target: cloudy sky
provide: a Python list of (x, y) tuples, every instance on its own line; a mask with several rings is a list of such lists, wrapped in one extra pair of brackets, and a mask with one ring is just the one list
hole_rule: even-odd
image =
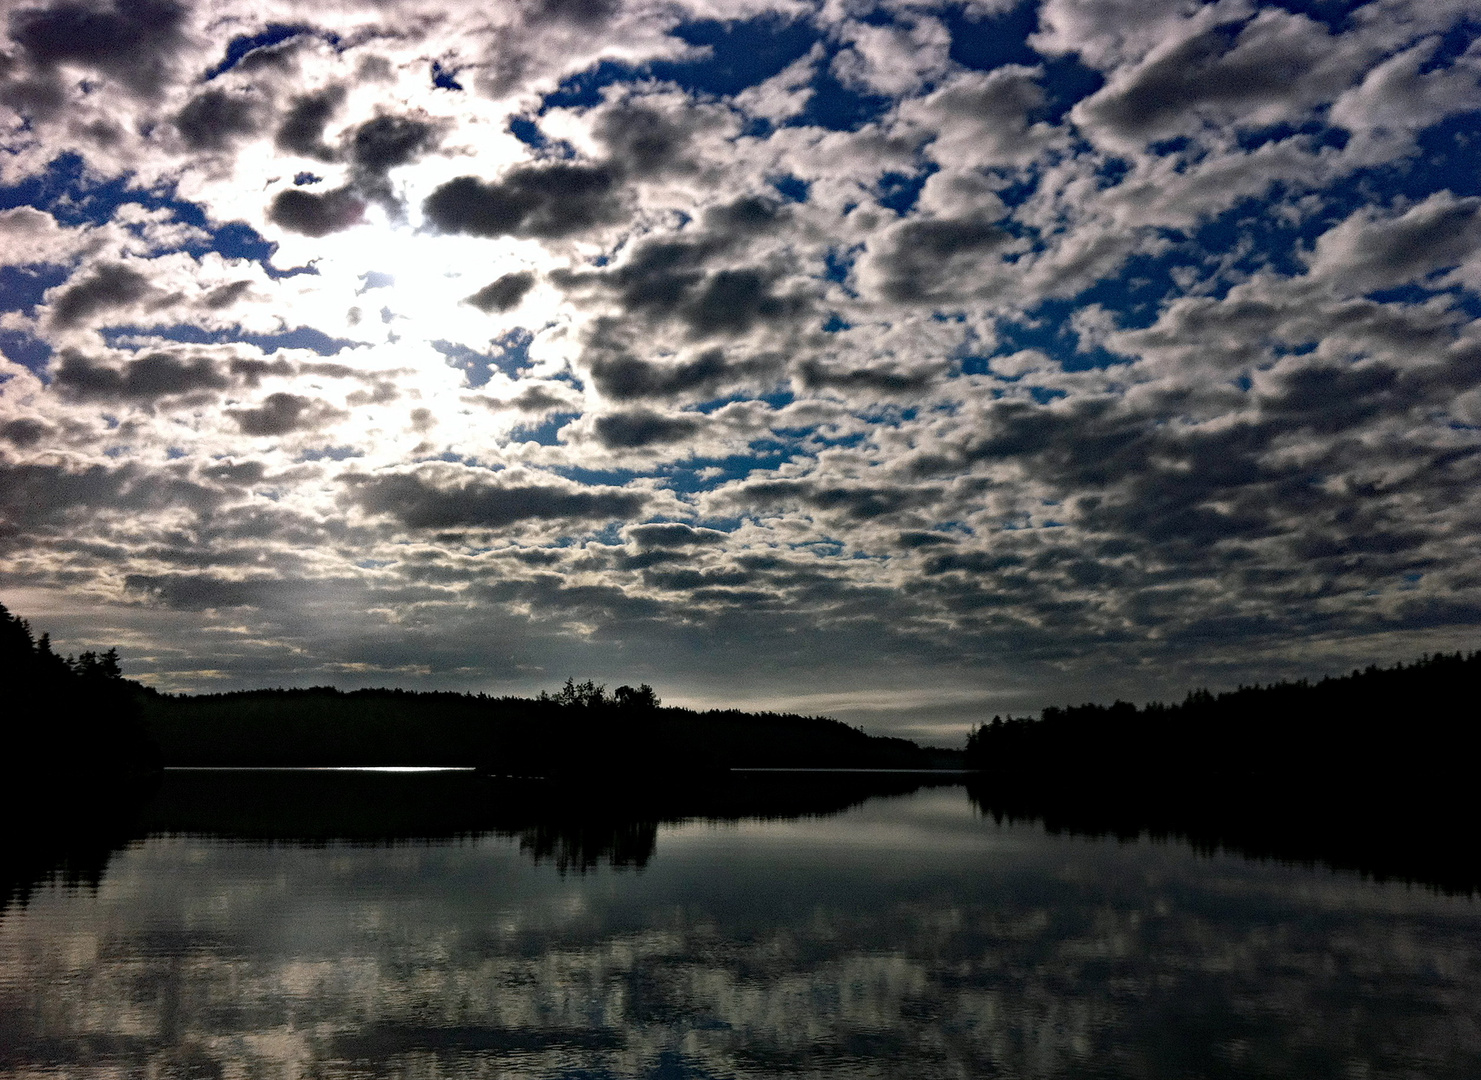
[(575, 677), (654, 684), (667, 701), (823, 711), (869, 727), (950, 741), (976, 716), (1086, 698), (1152, 697), (1476, 646), (1481, 621), (1481, 24), (1468, 0), (914, 3), (766, 0), (550, 0), (462, 5), (439, 0), (71, 0), (50, 5), (4, 0), (0, 82), (0, 600), (72, 649), (119, 644), (130, 674), (171, 691), (330, 683), (531, 692)]

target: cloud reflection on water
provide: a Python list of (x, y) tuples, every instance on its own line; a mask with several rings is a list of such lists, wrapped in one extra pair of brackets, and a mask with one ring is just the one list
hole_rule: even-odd
[(1476, 1076), (1481, 1065), (1481, 912), (1473, 902), (1326, 872), (1196, 854), (1181, 844), (1120, 844), (1047, 836), (1035, 826), (1000, 826), (975, 814), (959, 788), (871, 802), (840, 815), (787, 821), (662, 825), (648, 865), (571, 874), (531, 860), (507, 837), (371, 846), (234, 843), (198, 837), (151, 837), (116, 856), (98, 890), (46, 888), (0, 923), (0, 1069), (12, 1075), (139, 1073), (196, 1076), (728, 1076), (813, 1075), (1205, 1077)]

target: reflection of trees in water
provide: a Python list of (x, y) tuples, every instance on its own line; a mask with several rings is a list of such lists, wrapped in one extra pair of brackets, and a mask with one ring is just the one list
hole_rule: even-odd
[(653, 821), (540, 823), (518, 834), (519, 849), (538, 863), (552, 860), (562, 874), (572, 870), (582, 872), (602, 866), (644, 868), (653, 856), (656, 846), (658, 823)]
[(0, 808), (0, 916), (13, 905), (25, 906), (35, 888), (56, 882), (68, 888), (97, 888), (113, 855), (139, 837), (137, 817), (157, 786), (151, 777), (109, 784), (90, 776), (86, 782), (68, 787), (53, 778), (31, 785), (7, 784)]
[(14, 906), (25, 907), (36, 888), (58, 883), (69, 889), (87, 888), (95, 890), (101, 882), (108, 863), (114, 854), (127, 845), (107, 837), (91, 836), (72, 843), (67, 838), (51, 837), (8, 845), (0, 859), (0, 916)]
[[(790, 819), (838, 814), (874, 796), (906, 793), (940, 778), (882, 774), (720, 774), (662, 789), (497, 780), (473, 774), (420, 774), (199, 772), (166, 774), (163, 780), (59, 791), (55, 784), (28, 794), (10, 789), (0, 846), (0, 913), (50, 881), (73, 887), (97, 887), (114, 852), (148, 835), (191, 834), (254, 842), (375, 845), (487, 835), (510, 838), (535, 862), (578, 874), (604, 867), (644, 869), (656, 856), (659, 825), (694, 820)], [(1481, 889), (1481, 853), (1469, 839), (1475, 811), (1458, 803), (1447, 812), (1428, 813), (1412, 799), (1376, 790), (1368, 801), (1337, 800), (1315, 789), (1296, 794), (1258, 785), (1184, 784), (1158, 787), (1088, 781), (1015, 783), (1002, 776), (977, 778), (967, 790), (980, 812), (1001, 822), (1042, 822), (1047, 832), (1089, 836), (1176, 838), (1205, 853), (1223, 850), (1252, 857), (1353, 870), (1378, 879), (1406, 880), (1457, 894)]]
[(603, 866), (642, 869), (655, 857), (659, 824), (695, 820), (781, 819), (838, 814), (874, 796), (906, 793), (933, 781), (925, 776), (866, 774), (717, 774), (677, 779), (668, 786), (583, 783), (579, 785), (497, 779), (470, 773), (397, 774), (318, 772), (167, 772), (162, 779), (63, 792), (53, 783), (15, 799), (4, 818), (10, 835), (0, 847), (0, 913), (12, 902), (24, 904), (34, 888), (51, 881), (97, 887), (114, 852), (147, 835), (191, 834), (251, 842), (385, 844), (486, 835), (509, 837), (537, 863), (552, 863), (560, 873), (583, 873)]
[(1048, 834), (1095, 837), (1179, 839), (1204, 855), (1223, 851), (1251, 858), (1353, 871), (1379, 881), (1395, 880), (1424, 885), (1448, 894), (1472, 894), (1481, 888), (1481, 851), (1475, 843), (1476, 810), (1459, 792), (1372, 791), (1366, 799), (1318, 786), (1295, 790), (1270, 781), (1220, 782), (1207, 778), (1157, 784), (1118, 783), (1112, 779), (1051, 782), (1042, 777), (1027, 781), (984, 775), (968, 783), (968, 795), (980, 812), (1000, 823), (1041, 822)]
[(695, 820), (721, 821), (790, 819), (838, 814), (876, 796), (904, 794), (940, 780), (927, 776), (864, 774), (761, 774), (712, 774), (701, 781), (681, 780), (670, 787), (637, 791), (621, 786), (521, 784), (502, 784), (503, 797), (512, 799), (507, 811), (519, 820), (539, 819), (512, 834), (500, 826), (493, 831), (518, 836), (520, 849), (538, 862), (553, 861), (560, 872), (585, 872), (601, 866), (644, 868), (656, 853), (658, 825)]
[(1147, 845), (1124, 851), (1022, 835), (1004, 846), (956, 794), (924, 816), (910, 806), (870, 808), (870, 823), (906, 827), (921, 843), (914, 869), (899, 866), (898, 836), (840, 851), (839, 829), (793, 830), (783, 846), (740, 857), (726, 841), (687, 846), (683, 873), (595, 880), (530, 871), (523, 856), (447, 846), (434, 858), (359, 843), (326, 851), (184, 842), (153, 844), (129, 860), (129, 884), (102, 904), (46, 905), (29, 933), (101, 929), (108, 946), (88, 956), (66, 948), (32, 949), (24, 983), (0, 981), (1, 1070), (90, 1075), (105, 1069), (165, 1076), (413, 1075), (418, 1076), (899, 1076), (922, 1080), (962, 1076), (1263, 1077), (1362, 1075), (1475, 1079), (1481, 950), (1475, 906), (1324, 874), (1296, 875), (1237, 861), (1208, 865)]
[(1471, 892), (1481, 886), (1481, 850), (1473, 838), (1480, 821), (1473, 794), (1481, 731), (1470, 712), (1481, 684), (1481, 653), (1437, 655), (1389, 668), (1370, 667), (1341, 677), (1248, 687), (1217, 695), (1197, 690), (1175, 705), (1092, 704), (1043, 710), (1041, 718), (996, 718), (970, 735), (966, 760), (981, 772), (972, 789), (979, 806), (1000, 820), (1042, 820), (1049, 831), (1096, 835), (1181, 837), (1196, 847), (1357, 870), (1370, 876), (1419, 882), (1449, 891)]

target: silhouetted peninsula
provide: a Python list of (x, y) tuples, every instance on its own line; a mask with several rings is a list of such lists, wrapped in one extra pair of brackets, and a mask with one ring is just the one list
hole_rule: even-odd
[(959, 752), (925, 749), (906, 739), (874, 736), (835, 720), (816, 716), (664, 707), (651, 686), (621, 686), (611, 693), (595, 682), (568, 680), (559, 692), (528, 698), (378, 688), (345, 692), (329, 686), (192, 695), (167, 695), (122, 678), (117, 649), (65, 658), (53, 652), (48, 635), (35, 639), (28, 623), (0, 606), (0, 676), (13, 704), (5, 731), (12, 771), (29, 776), (41, 771), (128, 774), (173, 767), (463, 766), (495, 775), (579, 779), (712, 773), (739, 767), (928, 769), (961, 765)]
[(169, 766), (466, 766), (505, 776), (581, 777), (710, 772), (742, 767), (927, 769), (960, 763), (958, 754), (924, 749), (906, 739), (872, 736), (832, 719), (799, 715), (664, 707), (650, 687), (620, 687), (613, 695), (597, 684), (568, 682), (559, 693), (533, 698), (377, 689), (344, 692), (328, 687), (181, 696), (149, 694), (143, 702), (145, 724)]
[(1472, 770), (1481, 719), (1476, 703), (1481, 687), (1481, 652), (1434, 656), (1388, 668), (1372, 667), (1341, 677), (1257, 685), (1215, 695), (1205, 690), (1193, 691), (1179, 704), (1151, 703), (1140, 708), (1128, 702), (1045, 708), (1039, 719), (997, 717), (968, 736), (967, 759), (971, 768), (1050, 784), (1113, 781), (1168, 783), (1183, 777), (1203, 784), (1210, 779), (1287, 781), (1307, 786), (1374, 784), (1376, 792), (1394, 784), (1428, 783), (1433, 776)]
[(966, 760), (977, 773), (968, 788), (982, 810), (999, 819), (1041, 819), (1050, 830), (1093, 835), (1182, 836), (1199, 847), (1356, 869), (1375, 877), (1421, 881), (1451, 890), (1472, 891), (1481, 881), (1481, 850), (1474, 837), (1481, 818), (1475, 800), (1481, 653), (1437, 655), (1388, 668), (1372, 667), (1341, 677), (1246, 687), (1216, 695), (1200, 689), (1176, 705), (1091, 704), (1043, 710), (1040, 718), (996, 718), (970, 734)]

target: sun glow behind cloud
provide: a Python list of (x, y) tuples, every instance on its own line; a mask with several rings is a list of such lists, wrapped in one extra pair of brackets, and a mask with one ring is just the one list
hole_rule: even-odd
[(357, 6), (66, 2), (11, 5), (0, 78), (7, 155), (0, 166), (0, 508), (4, 598), (73, 648), (119, 643), (137, 671), (170, 688), (348, 681), (530, 691), (575, 674), (649, 683), (683, 701), (816, 701), (866, 723), (946, 730), (966, 717), (1077, 695), (1146, 696), (1473, 644), (1481, 603), (1473, 577), (1481, 342), (1481, 55), (1467, 5), (1386, 2), (1315, 9), (1222, 2), (1177, 9), (1066, 0), (1016, 5), (662, 5), (549, 1), (477, 11), (416, 2)]

